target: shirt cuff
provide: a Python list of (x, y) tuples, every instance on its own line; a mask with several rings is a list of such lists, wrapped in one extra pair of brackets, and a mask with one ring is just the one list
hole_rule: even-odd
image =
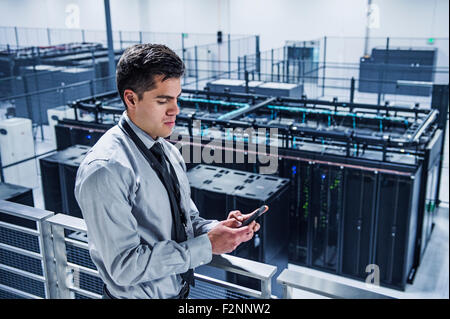
[(221, 223), (217, 220), (211, 220), (211, 222), (206, 225), (205, 225), (204, 229), (204, 233), (207, 233), (208, 232), (218, 224)]
[(211, 243), (207, 234), (204, 234), (197, 237), (190, 239), (185, 242), (188, 250), (190, 254), (190, 264), (189, 269), (195, 268), (202, 265), (209, 263), (212, 259), (212, 248)]

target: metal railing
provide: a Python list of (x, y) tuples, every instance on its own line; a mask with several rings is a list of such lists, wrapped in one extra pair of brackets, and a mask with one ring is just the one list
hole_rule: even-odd
[(51, 234), (50, 225), (44, 221), (55, 213), (23, 205), (0, 200), (0, 298), (31, 298), (35, 299), (46, 298), (54, 298), (57, 290), (57, 285), (51, 238)]
[[(101, 298), (99, 280), (101, 280), (98, 272), (88, 259), (88, 243), (83, 241), (83, 235), (86, 234), (86, 225), (83, 219), (78, 218), (63, 214), (57, 214), (47, 219), (51, 226), (53, 235), (53, 241), (55, 252), (56, 272), (58, 280), (58, 298), (72, 299), (75, 298)], [(269, 265), (225, 254), (214, 257), (209, 266), (217, 268), (233, 273), (257, 279), (261, 281), (261, 291), (256, 290), (199, 274), (195, 274), (196, 279), (213, 286), (222, 288), (228, 292), (232, 292), (242, 297), (259, 298), (271, 298), (271, 280), (276, 271), (276, 267)], [(69, 245), (81, 251), (78, 260), (67, 250)], [(75, 232), (66, 236), (66, 230)]]
[[(83, 219), (63, 214), (59, 214), (19, 204), (1, 200), (0, 205), (0, 298), (87, 299), (97, 299), (102, 298), (103, 282), (89, 254), (86, 225)], [(276, 272), (275, 266), (265, 264), (234, 256), (224, 254), (214, 256), (211, 262), (208, 266), (228, 272), (255, 279), (260, 280), (260, 290), (251, 289), (244, 286), (196, 273), (195, 277), (197, 281), (195, 293), (190, 292), (194, 297), (203, 298), (211, 297), (216, 298), (276, 298), (271, 293), (271, 281)]]
[(347, 299), (393, 299), (393, 298), (380, 293), (351, 286), (331, 280), (300, 272), (287, 269), (284, 269), (277, 278), (277, 283), (283, 286), (283, 299), (293, 299), (293, 290), (294, 288), (330, 298)]

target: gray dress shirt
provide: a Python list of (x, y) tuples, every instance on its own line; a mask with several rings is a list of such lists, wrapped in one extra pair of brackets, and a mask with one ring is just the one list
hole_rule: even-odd
[[(155, 141), (161, 143), (175, 171), (180, 184), (181, 208), (187, 219), (187, 241), (179, 243), (173, 240), (174, 234), (170, 202), (166, 189), (141, 152), (118, 124), (106, 132), (88, 153), (78, 169), (75, 188), (75, 195), (87, 226), (90, 255), (110, 293), (119, 298), (168, 298), (176, 296), (182, 287), (180, 275), (190, 269), (210, 262), (212, 258), (212, 246), (206, 233), (219, 222), (200, 218), (197, 208), (190, 196), (190, 187), (183, 158), (175, 146), (160, 137)], [(156, 142), (129, 119), (125, 111), (122, 115), (134, 131), (149, 149)]]

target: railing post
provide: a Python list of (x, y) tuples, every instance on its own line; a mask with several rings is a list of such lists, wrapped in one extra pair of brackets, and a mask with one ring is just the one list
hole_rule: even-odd
[(199, 82), (198, 76), (199, 78), (198, 73), (198, 53), (197, 46), (195, 46), (194, 49), (194, 53), (195, 69), (196, 86), (196, 89), (198, 89), (198, 80)]
[(293, 289), (292, 287), (285, 284), (283, 284), (283, 293), (282, 298), (285, 299), (292, 299), (292, 295)]
[(47, 35), (48, 41), (48, 45), (51, 46), (51, 33), (50, 28), (47, 28)]
[(44, 220), (45, 221), (37, 221), (38, 231), (40, 232), (39, 241), (42, 257), (43, 255), (43, 271), (44, 275), (47, 280), (45, 289), (47, 298), (54, 299), (58, 298), (58, 293), (57, 278), (56, 267), (54, 257), (54, 250), (51, 235), (51, 226), (48, 222)]
[(182, 56), (182, 60), (185, 61), (185, 47), (184, 38), (185, 34), (183, 33), (181, 33), (181, 44)]
[(228, 39), (228, 45), (227, 43), (228, 51), (228, 78), (231, 78), (231, 37), (229, 33), (227, 37)]
[(270, 299), (271, 297), (271, 278), (267, 279), (269, 280), (261, 280), (261, 298), (264, 299)]
[(258, 76), (258, 80), (262, 79), (261, 78), (261, 60), (260, 43), (260, 39), (258, 35), (256, 37), (256, 69)]
[(240, 72), (241, 73), (240, 67), (241, 68), (240, 56), (238, 56), (238, 66), (237, 70), (238, 76), (238, 80), (240, 80), (241, 76)]
[(351, 79), (350, 96), (350, 103), (353, 103), (354, 101), (355, 84), (355, 80), (353, 76)]
[(272, 47), (271, 52), (271, 82), (273, 82), (273, 73), (274, 69), (273, 71), (274, 67), (274, 50)]
[(245, 74), (247, 71), (247, 55), (244, 55), (243, 59), (244, 69), (244, 76), (245, 78)]
[(67, 264), (67, 257), (66, 252), (65, 241), (64, 228), (60, 226), (54, 224), (51, 226), (53, 235), (53, 244), (55, 256), (56, 266), (56, 272), (58, 283), (58, 299), (74, 299), (74, 295), (69, 289), (71, 278), (68, 274), (70, 270)]
[(322, 96), (324, 96), (325, 86), (325, 76), (326, 64), (326, 60), (327, 42), (327, 38), (328, 37), (324, 36), (324, 52), (323, 61), (322, 72)]
[(19, 47), (19, 40), (17, 27), (14, 27), (15, 34), (16, 46), (17, 50)]

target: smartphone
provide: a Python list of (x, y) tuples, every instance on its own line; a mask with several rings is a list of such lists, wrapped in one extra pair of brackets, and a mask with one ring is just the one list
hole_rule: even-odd
[(265, 213), (268, 209), (268, 206), (266, 205), (262, 205), (259, 209), (252, 214), (249, 218), (242, 223), (240, 227), (243, 227), (248, 225), (255, 220)]

